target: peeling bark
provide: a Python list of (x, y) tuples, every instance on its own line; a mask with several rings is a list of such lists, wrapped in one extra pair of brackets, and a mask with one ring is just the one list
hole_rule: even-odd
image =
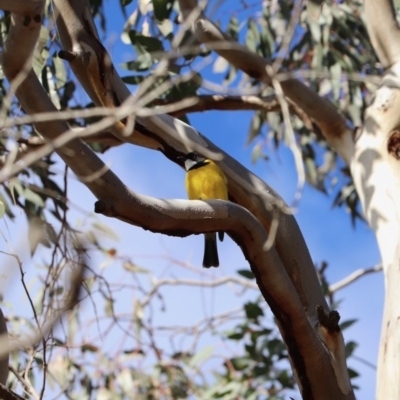
[(400, 253), (400, 179), (399, 170), (400, 162), (396, 156), (397, 128), (400, 124), (400, 116), (398, 112), (400, 105), (400, 76), (397, 71), (400, 71), (400, 65), (394, 66), (388, 73), (388, 78), (384, 78), (372, 104), (367, 109), (364, 126), (356, 142), (356, 151), (351, 166), (351, 171), (361, 202), (365, 216), (376, 235), (382, 259), (382, 264), (385, 277), (385, 303), (378, 363), (377, 386), (377, 398), (400, 398), (400, 387), (398, 378), (400, 374), (400, 365), (398, 360), (400, 344), (400, 332), (398, 324), (400, 317), (399, 305), (400, 301), (399, 285), (400, 273), (399, 267)]
[(367, 25), (372, 44), (382, 63), (387, 69), (373, 100), (365, 113), (364, 124), (357, 139), (355, 152), (351, 165), (352, 174), (362, 205), (364, 213), (377, 238), (380, 251), (385, 279), (385, 300), (378, 363), (376, 399), (400, 399), (400, 365), (399, 361), (400, 345), (400, 294), (399, 290), (400, 280), (400, 208), (399, 139), (400, 115), (398, 111), (400, 106), (400, 53), (398, 42), (400, 31), (396, 21), (392, 2), (388, 0), (365, 0), (365, 12)]

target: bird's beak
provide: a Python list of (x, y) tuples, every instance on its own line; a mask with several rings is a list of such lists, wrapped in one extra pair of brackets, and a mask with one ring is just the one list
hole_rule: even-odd
[(178, 155), (177, 160), (186, 160), (186, 157), (184, 156), (179, 156)]

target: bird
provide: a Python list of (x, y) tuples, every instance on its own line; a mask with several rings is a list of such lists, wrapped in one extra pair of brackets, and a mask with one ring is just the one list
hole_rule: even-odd
[[(189, 200), (202, 200), (217, 199), (228, 200), (228, 181), (222, 169), (213, 161), (202, 156), (196, 152), (191, 152), (181, 157), (184, 161), (186, 173), (185, 185)], [(204, 233), (205, 241), (203, 263), (203, 268), (218, 267), (219, 262), (217, 246), (216, 233)], [(224, 232), (217, 232), (221, 242), (224, 236)]]

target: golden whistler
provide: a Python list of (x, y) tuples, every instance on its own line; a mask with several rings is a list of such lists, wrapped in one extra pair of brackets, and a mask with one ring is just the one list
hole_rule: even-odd
[[(181, 158), (185, 159), (185, 168), (187, 172), (186, 177), (186, 188), (189, 200), (202, 200), (217, 199), (228, 200), (227, 178), (221, 169), (213, 161), (202, 156), (195, 152), (192, 152)], [(219, 266), (219, 261), (217, 248), (216, 233), (205, 233), (205, 243), (203, 263), (203, 267), (207, 268)], [(219, 231), (219, 238), (222, 242), (224, 233)]]

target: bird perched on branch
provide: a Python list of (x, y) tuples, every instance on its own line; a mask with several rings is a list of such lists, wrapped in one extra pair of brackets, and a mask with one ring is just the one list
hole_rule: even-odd
[[(184, 159), (185, 168), (187, 172), (186, 177), (186, 188), (189, 200), (202, 200), (217, 199), (228, 200), (227, 178), (221, 168), (211, 160), (204, 157), (195, 152), (192, 152), (180, 158)], [(216, 233), (205, 233), (205, 243), (203, 263), (203, 267), (207, 268), (219, 266), (219, 262), (216, 237)], [(223, 241), (224, 232), (218, 232), (219, 240)]]

